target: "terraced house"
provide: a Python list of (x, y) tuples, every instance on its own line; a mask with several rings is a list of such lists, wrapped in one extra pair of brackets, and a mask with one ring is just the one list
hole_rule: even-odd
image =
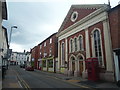
[(39, 56), (40, 56), (38, 60), (37, 65), (38, 69), (45, 71), (53, 72), (57, 72), (58, 71), (57, 66), (58, 68), (58, 63), (57, 59), (58, 51), (57, 43), (57, 39), (56, 34), (58, 33), (53, 33), (52, 35), (47, 38), (38, 45), (39, 47)]
[[(115, 41), (113, 41), (113, 39), (118, 38), (118, 36), (113, 38), (111, 36), (111, 33), (114, 33), (113, 29), (110, 29), (110, 21), (112, 24), (112, 20), (114, 20), (112, 13), (114, 12), (113, 9), (110, 13), (111, 8), (110, 5), (104, 4), (93, 4), (87, 5), (72, 5), (60, 28), (57, 34), (58, 40), (58, 64), (59, 70), (60, 72), (68, 75), (79, 76), (86, 78), (88, 74), (87, 75), (87, 70), (85, 60), (88, 58), (97, 58), (98, 60), (99, 66), (99, 75), (101, 80), (114, 81), (115, 77), (114, 78), (114, 73), (115, 67), (114, 69), (113, 52), (113, 48), (112, 46)], [(114, 28), (118, 27), (119, 26), (114, 26)], [(110, 15), (112, 17), (109, 17), (109, 13)], [(112, 38), (112, 42), (111, 39), (111, 37)], [(115, 15), (118, 17), (116, 14)]]

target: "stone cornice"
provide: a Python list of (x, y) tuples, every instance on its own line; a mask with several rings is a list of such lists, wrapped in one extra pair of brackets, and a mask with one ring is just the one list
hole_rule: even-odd
[(101, 13), (109, 10), (109, 6), (104, 6), (106, 7), (103, 7), (95, 11), (82, 19), (69, 27), (60, 32), (58, 32), (57, 37), (58, 37), (68, 32), (78, 26), (84, 23), (93, 18)]

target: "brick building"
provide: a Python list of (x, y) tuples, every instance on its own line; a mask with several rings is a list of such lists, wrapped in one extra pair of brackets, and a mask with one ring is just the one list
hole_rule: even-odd
[(57, 48), (58, 50), (57, 43), (57, 39), (56, 34), (58, 33), (55, 33), (53, 34), (47, 38), (37, 46), (39, 46), (39, 57), (40, 55), (38, 62), (37, 67), (42, 70), (44, 71), (55, 72), (57, 71), (57, 66), (58, 68), (57, 63), (57, 57), (58, 53), (57, 55), (58, 51)]
[(92, 4), (90, 5), (72, 5), (60, 28), (57, 35), (58, 37), (58, 63), (59, 71), (65, 74), (76, 76), (80, 76), (84, 78), (88, 77), (87, 76), (87, 71), (85, 61), (87, 58), (91, 58), (95, 57), (98, 59), (99, 67), (99, 75), (101, 80), (114, 81), (114, 68), (113, 57), (112, 44), (110, 36), (110, 31), (108, 15), (108, 11), (111, 9), (109, 5), (103, 4)]
[(39, 46), (35, 46), (35, 47), (31, 49), (31, 65), (34, 66), (35, 69), (39, 69), (37, 67), (37, 63), (40, 56), (39, 55)]
[(115, 72), (115, 77), (116, 81), (120, 80), (120, 37), (119, 39), (120, 33), (120, 4), (110, 10), (108, 13), (109, 13), (109, 20), (110, 28), (111, 40), (112, 44), (111, 47), (112, 45), (113, 55), (114, 60)]

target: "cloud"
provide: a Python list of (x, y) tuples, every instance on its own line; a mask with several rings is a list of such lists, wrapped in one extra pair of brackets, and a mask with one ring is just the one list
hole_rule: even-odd
[[(2, 24), (8, 29), (8, 37), (11, 29), (11, 26), (16, 25), (17, 25), (18, 28), (12, 32), (11, 47), (14, 50), (18, 51), (22, 51), (25, 49), (29, 50), (29, 49), (34, 47), (35, 46), (39, 43), (41, 42), (52, 34), (56, 32), (57, 32), (61, 25), (70, 8), (72, 4), (92, 4), (96, 3), (99, 4), (108, 3), (108, 0), (100, 0), (102, 1), (94, 0), (83, 0), (85, 1), (77, 0), (38, 0), (17, 0), (7, 0), (8, 2), (7, 1), (8, 20), (3, 22)], [(118, 4), (116, 3), (120, 0), (113, 1), (115, 0), (111, 0), (111, 5), (114, 6)], [(13, 1), (15, 2), (12, 2)], [(21, 1), (23, 2), (20, 2)], [(33, 3), (30, 3), (31, 2)]]

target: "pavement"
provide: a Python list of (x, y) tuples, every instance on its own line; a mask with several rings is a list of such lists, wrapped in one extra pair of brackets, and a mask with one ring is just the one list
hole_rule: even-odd
[(120, 87), (117, 86), (115, 82), (100, 81), (95, 82), (93, 81), (91, 81), (87, 80), (89, 79), (84, 79), (80, 77), (68, 76), (64, 74), (58, 73), (47, 72), (45, 71), (36, 70), (34, 71), (39, 72), (50, 75), (51, 76), (55, 77), (59, 79), (61, 79), (68, 82), (81, 86), (91, 88), (114, 88), (116, 90), (120, 90)]
[(16, 72), (10, 68), (6, 71), (6, 73), (5, 77), (2, 82), (2, 86), (3, 90), (5, 88), (22, 88), (18, 80)]
[[(63, 74), (57, 73), (48, 72), (37, 70), (33, 71), (36, 72), (40, 72), (46, 74), (55, 78), (60, 79), (66, 82), (70, 83), (84, 87), (93, 88), (114, 88), (116, 90), (120, 90), (120, 87), (117, 86), (116, 83), (110, 82), (101, 81), (95, 82), (89, 81), (86, 79), (84, 79), (80, 77), (68, 76)], [(15, 71), (10, 68), (9, 68), (6, 73), (4, 80), (3, 78), (2, 86), (3, 90), (5, 88), (22, 88), (20, 83), (17, 77), (17, 75)]]

